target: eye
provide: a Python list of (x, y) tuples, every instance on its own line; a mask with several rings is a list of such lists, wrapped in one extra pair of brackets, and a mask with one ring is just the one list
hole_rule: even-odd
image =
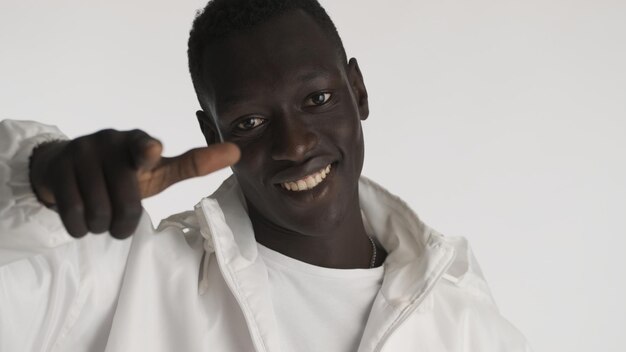
[(306, 101), (305, 106), (318, 106), (326, 104), (330, 99), (332, 95), (330, 92), (320, 92), (312, 95), (308, 97)]
[(243, 131), (248, 131), (253, 129), (265, 123), (265, 119), (257, 117), (248, 117), (239, 122), (236, 126), (238, 130)]

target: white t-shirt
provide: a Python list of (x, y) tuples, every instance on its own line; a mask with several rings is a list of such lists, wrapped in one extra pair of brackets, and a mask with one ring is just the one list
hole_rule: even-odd
[(331, 352), (336, 351), (346, 352), (357, 350), (374, 300), (381, 286), (384, 273), (384, 266), (371, 269), (334, 269), (315, 266), (289, 257), (259, 244), (259, 252), (266, 264), (268, 270), (272, 301), (274, 306), (278, 328), (282, 342), (282, 351), (316, 352), (321, 351)]

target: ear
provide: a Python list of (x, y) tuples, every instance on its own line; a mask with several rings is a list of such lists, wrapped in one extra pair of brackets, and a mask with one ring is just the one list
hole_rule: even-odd
[(347, 72), (349, 81), (352, 89), (355, 96), (358, 107), (361, 120), (366, 120), (369, 115), (368, 94), (364, 82), (363, 77), (357, 62), (356, 58), (351, 58), (348, 63), (348, 68)]
[(201, 130), (203, 134), (208, 145), (214, 144), (219, 142), (219, 139), (216, 126), (215, 126), (213, 118), (206, 113), (202, 110), (196, 111), (196, 116)]

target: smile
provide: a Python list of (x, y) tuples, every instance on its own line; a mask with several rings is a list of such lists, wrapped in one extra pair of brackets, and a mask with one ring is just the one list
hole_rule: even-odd
[(308, 175), (298, 180), (294, 181), (280, 183), (281, 187), (287, 190), (292, 191), (303, 191), (312, 189), (318, 185), (323, 182), (323, 181), (330, 172), (331, 168), (331, 163), (322, 169), (310, 175)]

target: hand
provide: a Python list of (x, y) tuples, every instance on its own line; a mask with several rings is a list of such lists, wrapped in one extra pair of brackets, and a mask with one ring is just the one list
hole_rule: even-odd
[(35, 148), (31, 160), (30, 177), (33, 188), (40, 200), (50, 206), (55, 206), (69, 234), (74, 237), (81, 237), (89, 232), (96, 233), (109, 232), (114, 237), (122, 239), (131, 235), (135, 230), (142, 212), (141, 199), (157, 194), (173, 184), (186, 179), (205, 175), (236, 163), (240, 156), (240, 150), (232, 143), (215, 144), (208, 147), (192, 149), (179, 156), (171, 158), (161, 157), (162, 143), (140, 130), (125, 131), (103, 130), (93, 134), (66, 141), (48, 143)]

